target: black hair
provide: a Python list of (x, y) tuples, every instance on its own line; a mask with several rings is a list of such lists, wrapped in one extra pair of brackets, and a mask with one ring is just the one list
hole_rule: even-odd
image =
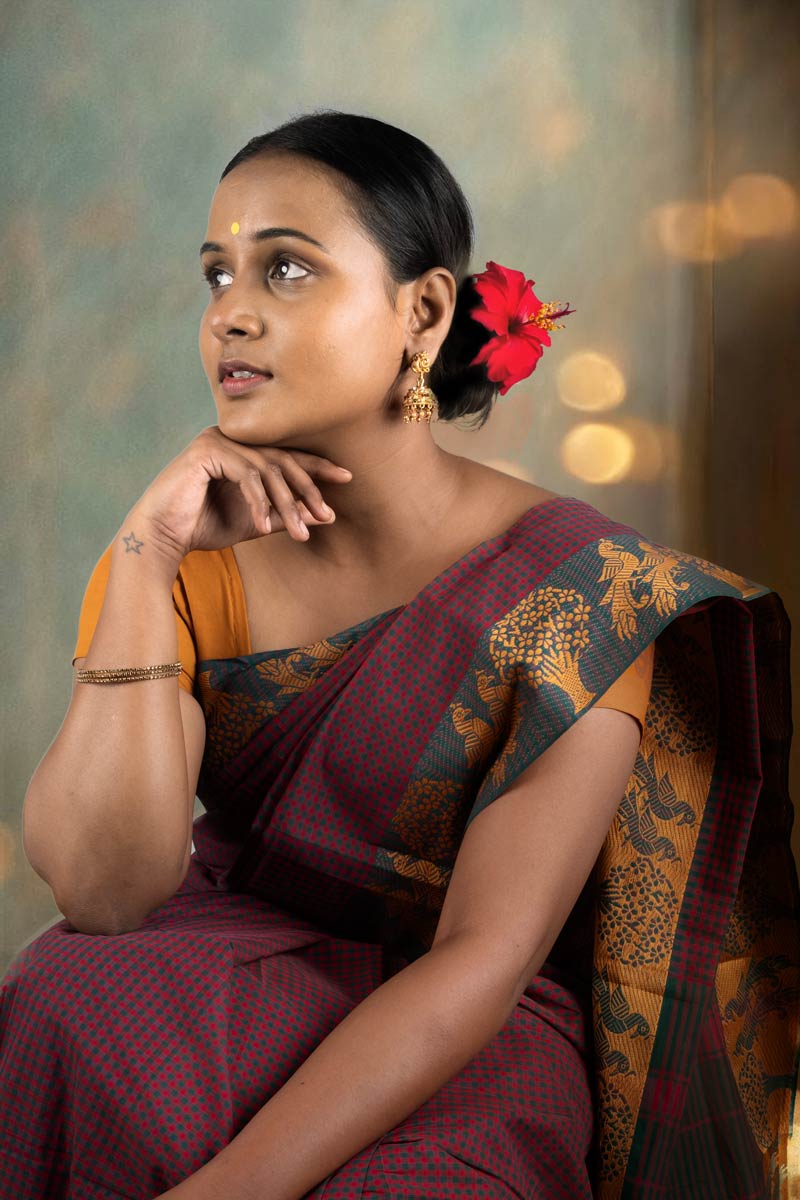
[(252, 138), (227, 164), (219, 181), (238, 165), (265, 152), (281, 151), (307, 157), (339, 172), (342, 191), (364, 229), (385, 256), (392, 288), (415, 279), (434, 266), (443, 266), (453, 274), (458, 287), (452, 322), (426, 380), (437, 397), (438, 418), (449, 422), (473, 413), (478, 417), (468, 428), (479, 429), (486, 423), (501, 384), (488, 380), (485, 364), (468, 365), (493, 334), (468, 312), (481, 302), (469, 271), (474, 235), (472, 213), (461, 188), (441, 158), (422, 140), (399, 128), (369, 116), (328, 109), (317, 109), (293, 118), (270, 131)]

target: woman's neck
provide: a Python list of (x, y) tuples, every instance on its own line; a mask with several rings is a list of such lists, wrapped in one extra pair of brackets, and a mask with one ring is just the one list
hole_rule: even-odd
[(437, 543), (442, 528), (450, 526), (459, 507), (463, 505), (469, 460), (440, 449), (427, 431), (413, 429), (405, 440), (359, 453), (352, 446), (340, 457), (326, 453), (338, 465), (347, 466), (353, 478), (345, 483), (322, 487), (324, 497), (337, 514), (333, 525), (315, 527), (311, 538), (301, 548), (319, 554), (331, 566), (345, 569), (354, 566), (377, 571), (419, 549), (420, 543)]

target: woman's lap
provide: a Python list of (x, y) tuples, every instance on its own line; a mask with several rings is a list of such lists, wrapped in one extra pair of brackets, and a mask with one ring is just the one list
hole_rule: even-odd
[(537, 1001), (525, 996), (502, 1030), (465, 1067), (410, 1116), (350, 1160), (308, 1194), (308, 1200), (451, 1200), (456, 1196), (495, 1200), (591, 1200), (592, 1194), (586, 1160), (591, 1146), (594, 1126), (592, 1095), (584, 1057), (573, 1041), (541, 1015), (553, 994), (551, 981), (536, 978), (543, 988)]
[[(357, 1000), (351, 981), (364, 993), (374, 985), (376, 947), (366, 947), (364, 963), (350, 961), (339, 980), (334, 978), (338, 956), (352, 949), (290, 930), (277, 947), (260, 956), (249, 916), (238, 931), (215, 918), (213, 933), (182, 918), (176, 942), (159, 940), (158, 922), (121, 938), (86, 937), (51, 926), (32, 946), (2, 1004), (3, 1105), (11, 1107), (16, 1089), (20, 1089), (12, 1147), (18, 1171), (6, 1184), (69, 1169), (61, 1125), (68, 1115), (71, 1144), (80, 1143), (82, 1156), (72, 1164), (114, 1195), (146, 1195), (145, 1186), (166, 1190), (218, 1153)], [(464, 1068), (409, 1117), (351, 1159), (307, 1195), (315, 1200), (423, 1200), (457, 1196), (491, 1198), (591, 1197), (585, 1163), (593, 1132), (592, 1100), (585, 1060), (585, 1029), (575, 997), (549, 979), (537, 975), (533, 996), (525, 995), (502, 1030)], [(50, 1164), (29, 1165), (46, 1150)], [(148, 996), (148, 1003), (130, 1005), (133, 996)], [(80, 1189), (57, 1194), (77, 1198)]]

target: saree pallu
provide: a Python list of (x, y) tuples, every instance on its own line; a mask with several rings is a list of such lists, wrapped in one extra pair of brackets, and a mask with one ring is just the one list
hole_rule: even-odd
[(197, 679), (208, 735), (197, 793), (207, 811), (194, 822), (194, 852), (184, 885), (136, 931), (110, 938), (84, 936), (62, 920), (23, 949), (9, 969), (0, 994), (0, 1182), (13, 1197), (144, 1197), (180, 1182), (226, 1145), (348, 1011), (380, 984), (430, 948), (460, 841), (472, 820), (594, 703), (648, 645), (654, 643), (653, 681), (639, 753), (597, 862), (549, 955), (499, 1035), (425, 1104), (307, 1194), (317, 1200), (466, 1196), (681, 1200), (790, 1200), (798, 1158), (792, 1127), (800, 1026), (800, 888), (789, 842), (794, 813), (787, 786), (790, 735), (789, 620), (777, 593), (713, 563), (655, 542), (574, 497), (558, 497), (530, 509), (508, 531), (465, 554), (411, 601), (309, 647), (200, 662)]

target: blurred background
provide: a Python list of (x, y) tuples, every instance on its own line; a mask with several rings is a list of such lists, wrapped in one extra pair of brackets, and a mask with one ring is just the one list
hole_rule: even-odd
[[(569, 301), (574, 309), (535, 373), (501, 399), (481, 432), (433, 423), (434, 438), (446, 448), (585, 501), (657, 541), (711, 560), (779, 592), (795, 628), (800, 630), (800, 421), (798, 414), (800, 339), (800, 206), (798, 202), (798, 5), (769, 0), (602, 0), (423, 0), (180, 0), (158, 4), (145, 0), (6, 0), (0, 11), (2, 171), (2, 354), (8, 425), (3, 447), (5, 595), (3, 788), (0, 800), (0, 975), (23, 944), (62, 916), (22, 852), (21, 813), (25, 789), (69, 707), (79, 607), (92, 567), (154, 475), (217, 415), (196, 342), (208, 291), (197, 260), (213, 192), (225, 163), (251, 137), (318, 105), (371, 115), (416, 133), (442, 156), (466, 192), (476, 221), (476, 272), (490, 259), (525, 270), (541, 300)], [(800, 639), (795, 631), (792, 658), (795, 729), (800, 692)], [(800, 807), (800, 747), (794, 742), (789, 792)], [(795, 819), (794, 848), (800, 863), (800, 818)]]

